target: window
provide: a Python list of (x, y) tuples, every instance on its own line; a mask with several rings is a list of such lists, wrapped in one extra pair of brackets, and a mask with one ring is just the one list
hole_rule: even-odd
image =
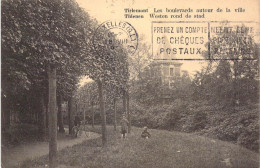
[(180, 67), (176, 67), (175, 70), (175, 74), (176, 76), (180, 76)]
[(174, 76), (174, 68), (170, 68), (170, 76)]

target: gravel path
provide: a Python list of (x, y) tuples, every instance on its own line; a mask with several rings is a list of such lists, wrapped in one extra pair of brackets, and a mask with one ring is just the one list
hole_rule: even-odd
[[(47, 155), (49, 151), (49, 143), (47, 142), (36, 142), (28, 144), (23, 144), (12, 148), (4, 149), (2, 147), (2, 158), (1, 156), (2, 163), (1, 167), (4, 168), (10, 168), (16, 166), (20, 164), (24, 161), (28, 159), (31, 159), (42, 156)], [(83, 134), (79, 137), (75, 138), (67, 137), (69, 136), (65, 137), (58, 139), (58, 150), (78, 144), (82, 143), (85, 139), (86, 140), (97, 138), (101, 135), (91, 132), (89, 132), (87, 136)], [(66, 135), (68, 131), (66, 128)]]

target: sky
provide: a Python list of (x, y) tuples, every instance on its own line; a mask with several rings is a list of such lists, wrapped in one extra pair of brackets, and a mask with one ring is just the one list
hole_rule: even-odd
[[(216, 0), (212, 1), (204, 0), (191, 0), (187, 1), (181, 0), (118, 0), (76, 0), (81, 8), (82, 7), (85, 11), (89, 13), (90, 17), (95, 18), (100, 24), (106, 21), (110, 20), (125, 21), (130, 23), (136, 30), (138, 34), (143, 36), (145, 41), (148, 45), (152, 45), (152, 29), (151, 27), (152, 21), (171, 21), (175, 22), (180, 21), (221, 21), (225, 20), (232, 21), (250, 21), (259, 22), (259, 0)], [(156, 14), (166, 14), (166, 8), (171, 9), (186, 9), (190, 8), (194, 10), (199, 9), (213, 9), (213, 12), (201, 12), (205, 14), (205, 18), (186, 18), (184, 16), (181, 18), (170, 18), (166, 19), (156, 18), (150, 18), (149, 14), (162, 9), (164, 12)], [(205, 61), (182, 61), (182, 70), (187, 70), (190, 74), (194, 74), (195, 71), (199, 71), (203, 65), (206, 66)], [(143, 13), (144, 17), (139, 19), (133, 18), (125, 18), (124, 15), (125, 14), (124, 9), (147, 9), (150, 11), (147, 13)], [(259, 23), (257, 24), (249, 25), (254, 27), (257, 35), (256, 39), (259, 43)], [(235, 9), (239, 9), (243, 8), (246, 11), (242, 12), (235, 12)], [(218, 8), (223, 10), (222, 12), (218, 12), (214, 11)], [(226, 12), (227, 8), (232, 12)], [(193, 17), (194, 11), (191, 16)]]

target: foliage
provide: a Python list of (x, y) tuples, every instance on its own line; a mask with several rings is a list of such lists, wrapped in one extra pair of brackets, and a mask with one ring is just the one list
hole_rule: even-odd
[(147, 45), (147, 44), (145, 41), (145, 37), (144, 35), (140, 35), (138, 38), (138, 47), (135, 53), (135, 54), (129, 56), (128, 58), (129, 66), (130, 80), (137, 80), (142, 78), (142, 74), (147, 66), (151, 63), (152, 59), (152, 55), (150, 52), (151, 46)]
[(257, 151), (259, 143), (258, 122), (258, 106), (253, 104), (236, 109), (235, 113), (233, 109), (224, 109), (219, 107), (217, 108), (208, 104), (206, 101), (189, 102), (181, 101), (180, 99), (174, 101), (173, 105), (155, 106), (151, 106), (150, 108), (146, 108), (139, 104), (135, 102), (131, 102), (131, 106), (133, 110), (133, 115), (132, 120), (132, 124), (140, 127), (147, 126), (150, 128), (155, 128), (179, 131), (199, 134), (226, 141), (230, 141), (241, 145), (253, 150)]
[[(50, 64), (58, 69), (57, 75), (58, 87), (58, 94), (67, 99), (75, 88), (77, 82), (77, 78), (80, 74), (80, 63), (82, 59), (82, 51), (87, 45), (87, 39), (89, 38), (92, 22), (86, 13), (73, 1), (68, 0), (62, 1), (19, 0), (12, 1), (6, 0), (1, 2), (3, 8), (1, 12), (2, 16), (2, 39), (2, 72), (3, 76), (2, 81), (4, 112), (12, 110), (9, 108), (17, 106), (13, 111), (28, 107), (34, 99), (46, 94), (47, 86), (47, 72), (46, 68)], [(26, 101), (22, 100), (15, 101), (21, 94), (31, 98)], [(35, 111), (35, 109), (29, 108), (30, 110)]]
[(234, 142), (241, 145), (246, 147), (252, 150), (258, 151), (259, 147), (259, 134), (258, 129), (259, 131), (258, 119), (259, 121), (258, 112), (258, 107), (255, 105), (251, 104), (250, 107), (242, 107), (241, 109), (237, 109), (238, 111), (230, 114), (229, 110), (223, 112), (219, 111), (217, 112), (219, 113), (214, 115), (209, 113), (207, 117), (208, 119), (211, 118), (209, 122), (208, 127), (207, 129), (202, 130), (200, 134), (203, 134), (207, 136), (217, 138), (222, 140)]
[[(20, 96), (32, 97), (39, 98), (41, 94), (47, 97), (47, 66), (50, 65), (57, 68), (57, 94), (67, 101), (75, 92), (80, 76), (87, 75), (95, 80), (100, 80), (110, 86), (110, 90), (117, 93), (121, 90), (127, 90), (128, 71), (127, 54), (121, 45), (112, 50), (107, 42), (107, 37), (97, 42), (102, 46), (98, 52), (96, 51), (92, 40), (93, 36), (102, 36), (102, 32), (94, 33), (98, 25), (95, 20), (90, 19), (89, 15), (82, 9), (78, 5), (74, 0), (56, 0), (52, 1), (30, 0), (5, 0), (1, 2), (2, 6), (2, 39), (2, 90), (3, 102), (5, 111), (11, 111), (18, 103), (20, 107), (26, 107), (32, 99), (27, 99), (27, 101), (20, 100)], [(97, 98), (92, 97), (93, 101), (97, 101)], [(91, 94), (96, 94), (94, 89)], [(35, 109), (30, 110), (35, 111)]]
[(38, 128), (33, 125), (27, 124), (15, 124), (17, 125), (12, 125), (9, 129), (4, 132), (2, 138), (2, 143), (5, 147), (9, 147), (11, 146), (20, 144), (25, 143), (32, 142), (40, 139), (40, 135), (38, 131)]
[[(259, 44), (256, 43), (253, 36), (247, 33), (240, 33), (234, 30), (230, 32), (225, 32), (217, 34), (209, 43), (211, 48), (210, 55), (213, 59), (209, 63), (207, 67), (201, 72), (197, 72), (193, 81), (193, 99), (209, 100), (212, 104), (217, 104), (223, 106), (228, 106), (245, 105), (251, 102), (257, 102), (259, 95), (259, 82), (258, 78), (259, 70)], [(243, 24), (240, 28), (246, 28)], [(208, 54), (202, 55), (207, 58)]]

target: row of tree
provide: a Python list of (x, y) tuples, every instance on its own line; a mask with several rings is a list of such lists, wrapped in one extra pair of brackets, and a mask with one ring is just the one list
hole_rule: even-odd
[(69, 102), (70, 131), (73, 125), (73, 107), (77, 96), (75, 95), (79, 79), (82, 75), (86, 75), (93, 79), (97, 84), (99, 97), (100, 109), (102, 116), (102, 141), (105, 146), (106, 142), (106, 116), (104, 106), (104, 85), (109, 86), (110, 89), (107, 95), (116, 98), (118, 94), (122, 94), (125, 102), (128, 89), (127, 82), (129, 77), (128, 72), (127, 54), (122, 46), (113, 48), (107, 44), (107, 39), (102, 38), (98, 41), (100, 48), (96, 49), (92, 42), (93, 35), (105, 37), (101, 32), (94, 32), (98, 25), (97, 21), (90, 19), (89, 15), (82, 9), (78, 5), (74, 0), (48, 0), (44, 1), (38, 0), (5, 0), (1, 2), (2, 6), (2, 33), (2, 54), (2, 123), (4, 128), (10, 126), (10, 114), (18, 110), (22, 119), (30, 113), (37, 113), (38, 123), (41, 131), (45, 136), (48, 126), (49, 140), (49, 155), (50, 167), (55, 167), (57, 164), (57, 122), (59, 127), (59, 131), (64, 132), (61, 109), (61, 104), (64, 100)]

